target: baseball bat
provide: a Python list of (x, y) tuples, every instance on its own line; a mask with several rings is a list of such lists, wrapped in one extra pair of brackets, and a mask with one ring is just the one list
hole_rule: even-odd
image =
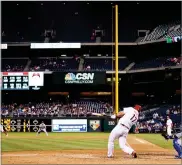
[(97, 113), (91, 113), (91, 115), (96, 116), (106, 116), (110, 117), (110, 115)]

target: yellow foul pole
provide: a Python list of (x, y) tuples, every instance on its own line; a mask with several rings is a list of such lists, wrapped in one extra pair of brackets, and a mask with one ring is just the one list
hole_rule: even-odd
[(119, 104), (118, 106), (119, 102), (119, 97), (118, 92), (119, 88), (118, 73), (118, 5), (115, 5), (115, 111), (117, 115), (119, 108)]

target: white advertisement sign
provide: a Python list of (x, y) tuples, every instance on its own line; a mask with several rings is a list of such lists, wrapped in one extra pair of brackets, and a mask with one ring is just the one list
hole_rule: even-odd
[(87, 119), (53, 119), (52, 122), (52, 132), (87, 132)]

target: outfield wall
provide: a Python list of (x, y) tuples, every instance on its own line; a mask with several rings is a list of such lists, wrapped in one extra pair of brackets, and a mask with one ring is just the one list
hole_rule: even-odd
[[(83, 118), (65, 117), (59, 118), (61, 117), (47, 117), (49, 118), (41, 117), (17, 117), (12, 118), (8, 117), (9, 118), (3, 118), (1, 119), (1, 123), (8, 132), (37, 132), (39, 128), (39, 126), (42, 121), (46, 124), (48, 133), (49, 132), (110, 132), (114, 128), (117, 123), (117, 121), (107, 117), (87, 117)], [(138, 130), (139, 131), (135, 130), (135, 126), (133, 126), (130, 131), (131, 132), (145, 133), (149, 133), (148, 129), (147, 128), (143, 128)], [(151, 130), (151, 133), (160, 133), (167, 130), (155, 128)], [(173, 133), (179, 132), (181, 128), (173, 128)]]
[(1, 123), (7, 131), (12, 132), (37, 132), (38, 129), (41, 122), (42, 122), (43, 120), (47, 127), (47, 131), (50, 132), (110, 132), (115, 126), (117, 122), (118, 121), (109, 118), (101, 117), (80, 118), (50, 118), (52, 117), (47, 118), (43, 118), (39, 117), (40, 118), (26, 117), (19, 117), (17, 118), (3, 118), (1, 119)]

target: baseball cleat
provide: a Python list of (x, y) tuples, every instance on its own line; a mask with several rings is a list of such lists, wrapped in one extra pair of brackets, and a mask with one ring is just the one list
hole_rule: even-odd
[(178, 156), (180, 155), (175, 155), (175, 158), (178, 159), (182, 159), (182, 155)]
[(133, 158), (137, 158), (137, 156), (136, 152), (133, 152), (132, 155)]
[(114, 158), (114, 156), (107, 156), (107, 158)]

